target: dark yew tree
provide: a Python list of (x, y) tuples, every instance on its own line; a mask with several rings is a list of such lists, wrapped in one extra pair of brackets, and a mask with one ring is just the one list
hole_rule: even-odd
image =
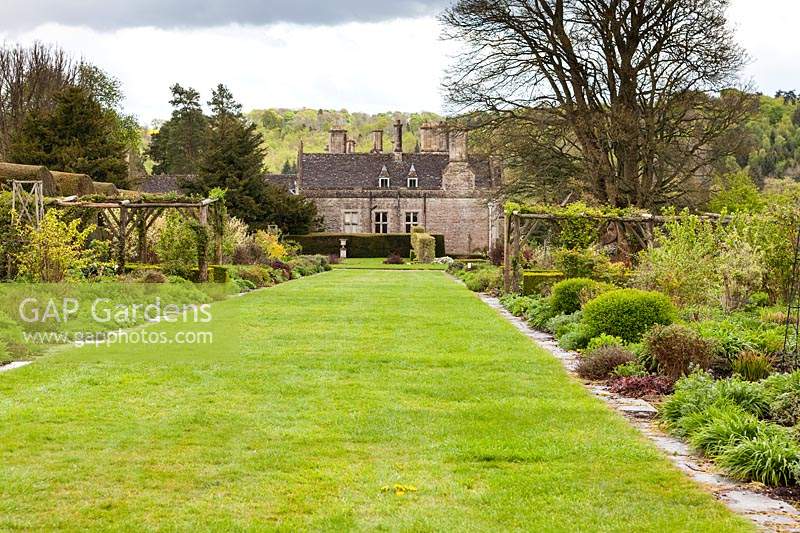
[(483, 126), (495, 129), (508, 122), (517, 123), (516, 131), (525, 133), (524, 144), (537, 157), (529, 157), (529, 176), (541, 173), (534, 161), (540, 158), (548, 165), (561, 161), (572, 164), (585, 191), (600, 201), (620, 206), (632, 205), (651, 207), (673, 202), (704, 187), (704, 180), (721, 151), (736, 152), (736, 145), (715, 142), (725, 136), (754, 110), (756, 100), (745, 92), (733, 89), (746, 54), (737, 46), (724, 16), (729, 0), (459, 0), (442, 15), (446, 37), (462, 42), (465, 46), (446, 82), (449, 99), (458, 111), (470, 114)]
[(254, 229), (261, 229), (270, 224), (277, 224), (286, 232), (305, 232), (312, 228), (316, 217), (316, 209), (314, 204), (303, 198), (291, 195), (288, 191), (267, 184), (264, 179), (264, 162), (265, 152), (262, 147), (263, 139), (255, 124), (247, 120), (242, 113), (240, 105), (224, 85), (219, 85), (213, 92), (209, 105), (212, 111), (206, 146), (201, 159), (197, 179), (185, 179), (180, 185), (188, 192), (206, 196), (213, 187), (227, 190), (225, 197), (229, 213), (243, 220)]
[(199, 170), (203, 153), (209, 136), (209, 120), (203, 113), (199, 93), (191, 88), (183, 88), (180, 84), (175, 84), (170, 88), (172, 95), (170, 103), (174, 108), (170, 119), (161, 126), (158, 133), (153, 135), (149, 149), (149, 155), (155, 164), (153, 170), (153, 174), (196, 174)]
[(8, 160), (15, 163), (43, 165), (52, 170), (87, 174), (97, 181), (111, 182), (123, 188), (128, 186), (127, 146), (117, 134), (117, 124), (114, 115), (108, 113), (87, 90), (76, 87), (68, 87), (55, 96), (53, 110), (29, 113), (22, 125), (14, 135), (8, 151)]

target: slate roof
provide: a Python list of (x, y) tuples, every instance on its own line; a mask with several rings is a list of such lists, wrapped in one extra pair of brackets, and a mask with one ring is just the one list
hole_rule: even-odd
[[(378, 179), (382, 174), (384, 167), (390, 178), (390, 188), (405, 188), (412, 165), (416, 174), (419, 189), (442, 189), (442, 175), (449, 163), (449, 155), (445, 153), (404, 153), (401, 161), (396, 161), (393, 153), (374, 154), (370, 153), (334, 154), (326, 153), (310, 153), (302, 155), (302, 189), (373, 189), (378, 187)], [(470, 156), (469, 161), (476, 175), (476, 188), (490, 188), (492, 184), (492, 176), (488, 159), (475, 156)]]
[(181, 192), (178, 186), (178, 178), (190, 177), (188, 176), (166, 175), (153, 175), (151, 176), (147, 176), (142, 182), (139, 188), (141, 192), (156, 194), (160, 194), (174, 192)]
[[(180, 179), (194, 179), (193, 175), (152, 175), (145, 178), (140, 185), (139, 190), (146, 193), (160, 194), (174, 192), (183, 192), (178, 185)], [(288, 190), (292, 190), (295, 186), (296, 176), (283, 174), (265, 174), (263, 178), (265, 182), (284, 187)]]

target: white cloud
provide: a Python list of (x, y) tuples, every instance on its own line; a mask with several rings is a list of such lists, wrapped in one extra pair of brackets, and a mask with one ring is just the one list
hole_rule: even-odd
[(729, 13), (729, 19), (736, 29), (738, 40), (747, 50), (751, 60), (744, 74), (753, 80), (755, 88), (767, 94), (772, 94), (778, 90), (800, 89), (800, 71), (795, 67), (800, 56), (800, 41), (797, 37), (797, 22), (800, 17), (800, 3), (796, 0), (733, 0)]
[(81, 56), (121, 79), (127, 96), (126, 109), (134, 113), (144, 122), (169, 116), (169, 86), (175, 82), (198, 89), (206, 100), (216, 83), (226, 83), (246, 109), (272, 107), (346, 108), (353, 111), (376, 112), (394, 110), (419, 110), (442, 111), (440, 86), (451, 44), (439, 41), (439, 24), (433, 17), (414, 19), (401, 19), (379, 23), (351, 23), (335, 26), (306, 26), (282, 24), (259, 27), (233, 25), (215, 28), (185, 29), (132, 28), (103, 32), (87, 28), (48, 24), (14, 36), (13, 41), (25, 44), (38, 40), (57, 44), (76, 56)]

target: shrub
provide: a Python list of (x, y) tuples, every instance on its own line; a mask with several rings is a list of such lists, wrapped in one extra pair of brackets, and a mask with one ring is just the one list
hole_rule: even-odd
[(737, 444), (725, 448), (719, 456), (718, 464), (726, 470), (732, 477), (748, 481), (756, 481), (770, 486), (789, 485), (797, 481), (797, 466), (800, 461), (800, 447), (788, 431), (781, 431), (776, 428), (763, 430), (755, 437), (743, 440)]
[(630, 352), (619, 346), (606, 346), (588, 353), (582, 357), (576, 369), (578, 375), (586, 379), (597, 380), (602, 380), (610, 377), (614, 369), (621, 365), (634, 361), (634, 355)]
[[(636, 377), (648, 377), (648, 370), (637, 360), (617, 366), (613, 371), (612, 375), (619, 378)], [(670, 389), (673, 382), (667, 378), (663, 378), (670, 383)]]
[(166, 283), (167, 279), (165, 275), (161, 271), (157, 270), (147, 270), (142, 273), (141, 281), (145, 283)]
[(436, 256), (436, 245), (435, 238), (426, 232), (424, 228), (420, 226), (417, 226), (412, 229), (411, 237), (410, 238), (415, 260), (420, 263), (432, 263)]
[(261, 247), (256, 244), (252, 237), (248, 237), (245, 241), (239, 244), (235, 245), (232, 257), (233, 264), (240, 265), (251, 265), (266, 262), (266, 257)]
[(639, 340), (644, 332), (654, 325), (659, 324), (666, 325), (672, 323), (676, 314), (675, 308), (665, 295), (655, 292), (650, 292), (633, 289), (618, 289), (601, 295), (584, 306), (584, 320), (593, 338), (603, 333), (619, 337), (628, 342), (635, 342)]
[(557, 283), (553, 286), (550, 298), (552, 307), (557, 314), (570, 314), (578, 311), (581, 307), (581, 298), (580, 300), (581, 291), (586, 288), (594, 286), (598, 283), (588, 278), (571, 278)]
[(222, 245), (223, 261), (229, 262), (233, 260), (234, 254), (237, 247), (245, 245), (248, 240), (248, 225), (241, 220), (235, 217), (228, 217), (225, 223), (223, 234)]
[(557, 250), (554, 254), (554, 263), (557, 269), (563, 272), (567, 278), (589, 278), (599, 281), (623, 284), (627, 278), (627, 271), (623, 263), (612, 263), (608, 257), (593, 248), (583, 250), (573, 249), (565, 249)]
[(328, 263), (331, 265), (341, 264), (342, 260), (340, 254), (336, 253), (338, 254), (330, 254), (326, 257), (328, 257)]
[(761, 287), (765, 270), (763, 253), (742, 238), (734, 223), (727, 231), (720, 247), (719, 264), (718, 271), (722, 281), (722, 299), (723, 308), (728, 312), (743, 308), (747, 305), (750, 295)]
[(188, 222), (182, 218), (180, 214), (174, 211), (168, 211), (163, 217), (155, 244), (155, 248), (158, 258), (165, 266), (165, 270), (176, 272), (190, 268), (197, 264), (197, 236)]
[(734, 404), (726, 403), (710, 406), (707, 410), (689, 416), (695, 416), (698, 420), (693, 424), (686, 424), (694, 427), (689, 437), (690, 443), (708, 456), (715, 457), (722, 453), (726, 447), (737, 444), (743, 440), (755, 437), (758, 433), (761, 425), (756, 417)]
[(796, 426), (800, 421), (800, 390), (795, 390), (781, 394), (769, 404), (769, 410), (771, 419), (780, 424), (788, 426)]
[(770, 298), (768, 293), (763, 291), (758, 291), (753, 293), (749, 297), (748, 302), (748, 306), (752, 308), (760, 308), (768, 306), (770, 303)]
[(602, 334), (596, 337), (595, 337), (590, 340), (587, 346), (587, 351), (591, 352), (602, 347), (609, 346), (623, 346), (624, 343), (620, 337), (604, 334)]
[(695, 372), (677, 381), (674, 393), (661, 405), (660, 412), (661, 417), (666, 421), (669, 427), (679, 434), (684, 434), (680, 422), (687, 415), (703, 411), (720, 398), (715, 386), (714, 378), (706, 372)]
[(528, 310), (525, 314), (525, 319), (532, 327), (540, 330), (544, 330), (548, 321), (555, 316), (548, 298), (539, 298), (532, 301)]
[(210, 281), (217, 283), (227, 283), (229, 279), (229, 276), (227, 267), (219, 265), (213, 265), (209, 267)]
[[(613, 380), (610, 387), (611, 392), (629, 397), (640, 398), (648, 396), (665, 395), (671, 393), (673, 389), (673, 383), (667, 378), (661, 376), (643, 375), (631, 375), (629, 376), (623, 376)], [(621, 365), (616, 368), (620, 368), (626, 365)]]
[(749, 381), (759, 381), (769, 376), (772, 371), (772, 364), (769, 358), (756, 352), (746, 351), (738, 355), (732, 362), (732, 369), (734, 373)]
[(253, 265), (251, 266), (245, 266), (237, 267), (235, 271), (236, 276), (251, 283), (256, 287), (260, 287), (271, 286), (273, 283), (273, 277), (269, 268), (258, 265)]
[(265, 257), (269, 260), (284, 260), (287, 256), (286, 248), (279, 242), (279, 238), (277, 234), (260, 230), (254, 235), (254, 242), (262, 251)]
[(502, 285), (502, 269), (493, 268), (483, 268), (476, 270), (467, 272), (463, 274), (464, 281), (468, 289), (475, 292), (487, 292), (500, 289)]
[(564, 273), (556, 271), (527, 271), (523, 273), (522, 282), (522, 291), (524, 295), (536, 295), (544, 293), (555, 283), (564, 279)]
[(591, 338), (591, 336), (585, 326), (581, 321), (570, 325), (559, 338), (559, 345), (562, 349), (572, 351), (585, 348)]
[(34, 282), (54, 283), (63, 281), (66, 277), (81, 277), (81, 270), (89, 264), (92, 254), (83, 247), (94, 229), (94, 225), (81, 230), (79, 226), (81, 221), (77, 219), (65, 223), (63, 213), (51, 208), (45, 214), (38, 227), (30, 226), (23, 229), (22, 245), (15, 257), (18, 264), (20, 276)]
[(383, 261), (384, 264), (399, 265), (405, 264), (405, 262), (404, 258), (397, 254), (392, 254)]
[(780, 395), (787, 393), (793, 393), (800, 394), (800, 370), (790, 373), (773, 374), (761, 382), (767, 402), (775, 401)]
[(570, 314), (562, 314), (548, 320), (545, 329), (553, 334), (558, 338), (568, 331), (573, 328), (573, 326), (581, 321), (581, 313), (580, 311)]
[(708, 371), (715, 352), (715, 344), (703, 338), (696, 332), (684, 326), (674, 324), (666, 326), (655, 325), (644, 337), (644, 341), (647, 347), (648, 353), (652, 355), (657, 363), (660, 372), (671, 379), (676, 380), (689, 372), (692, 367), (698, 367)]
[(501, 298), (501, 302), (508, 311), (513, 315), (518, 317), (525, 316), (531, 307), (535, 304), (537, 299), (528, 296), (512, 295), (507, 295)]

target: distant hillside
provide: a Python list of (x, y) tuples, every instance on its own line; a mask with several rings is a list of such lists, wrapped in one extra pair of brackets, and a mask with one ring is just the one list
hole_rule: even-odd
[(356, 112), (307, 109), (292, 110), (286, 109), (265, 109), (251, 111), (246, 115), (257, 125), (264, 138), (267, 151), (266, 163), (269, 172), (280, 173), (287, 162), (294, 165), (300, 140), (304, 141), (305, 151), (310, 152), (323, 152), (328, 144), (328, 132), (331, 127), (339, 126), (348, 129), (349, 138), (357, 140), (357, 152), (368, 152), (372, 147), (371, 131), (380, 129), (384, 130), (384, 150), (392, 150), (393, 123), (398, 117), (409, 124), (404, 133), (403, 144), (405, 151), (413, 151), (417, 145), (419, 128), (424, 122), (442, 119), (434, 113), (411, 113), (389, 112), (374, 115)]

